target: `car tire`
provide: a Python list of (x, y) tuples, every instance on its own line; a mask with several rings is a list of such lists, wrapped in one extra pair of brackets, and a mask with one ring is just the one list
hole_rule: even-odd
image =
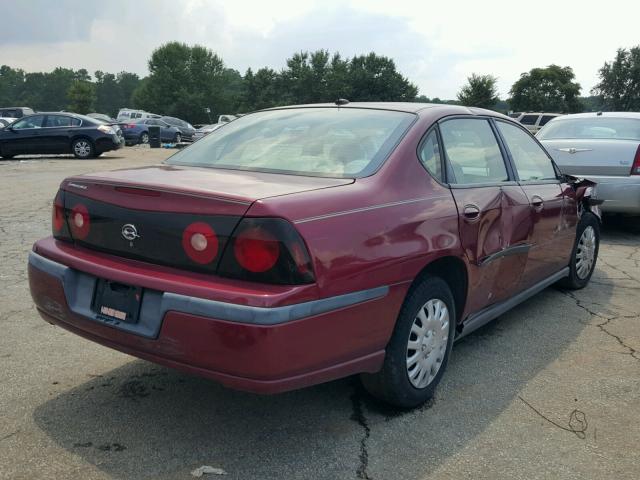
[(181, 135), (182, 134), (178, 133), (175, 135), (174, 142), (177, 143), (181, 143), (182, 139)]
[[(446, 368), (452, 349), (456, 325), (455, 304), (451, 290), (446, 282), (438, 277), (426, 277), (410, 290), (401, 309), (391, 338), (387, 346), (383, 368), (375, 374), (361, 374), (360, 378), (365, 389), (376, 398), (392, 405), (403, 408), (414, 408), (432, 398)], [(442, 319), (446, 315), (446, 324)]]
[(88, 159), (93, 157), (95, 153), (94, 147), (91, 141), (87, 138), (79, 138), (72, 141), (71, 148), (72, 152), (76, 158), (81, 159)]
[(558, 286), (568, 289), (575, 290), (584, 288), (589, 282), (592, 275), (595, 269), (599, 250), (600, 232), (600, 225), (599, 220), (593, 213), (585, 212), (579, 222), (576, 231), (576, 236), (569, 265), (570, 271), (568, 276), (558, 282)]
[(147, 132), (143, 132), (140, 136), (139, 141), (140, 144), (148, 144), (149, 142), (149, 135)]

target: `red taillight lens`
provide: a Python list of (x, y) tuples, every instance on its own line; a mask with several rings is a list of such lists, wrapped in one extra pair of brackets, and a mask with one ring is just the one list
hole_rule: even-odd
[(52, 207), (52, 232), (54, 237), (59, 240), (71, 241), (64, 204), (64, 190), (59, 190), (54, 199)]
[(135, 128), (135, 124), (127, 124), (125, 125), (124, 126), (125, 129), (130, 129)]
[(243, 218), (238, 225), (224, 250), (219, 263), (217, 273), (222, 276), (257, 282), (276, 284), (287, 284), (292, 285), (310, 283), (314, 282), (314, 275), (309, 253), (305, 244), (300, 235), (291, 223), (283, 219), (273, 218)]
[(64, 216), (64, 206), (59, 194), (57, 195), (53, 202), (52, 213), (52, 226), (54, 235), (59, 234), (64, 226), (65, 221)]
[(87, 209), (83, 204), (78, 204), (71, 209), (70, 222), (70, 226), (72, 235), (74, 239), (82, 239), (86, 238), (90, 230), (90, 217)]
[(196, 222), (187, 226), (183, 233), (182, 240), (182, 246), (185, 252), (190, 259), (198, 264), (205, 265), (210, 263), (216, 258), (218, 251), (218, 239), (216, 233), (211, 226), (203, 222)]
[(235, 238), (234, 247), (234, 252), (236, 259), (241, 267), (253, 273), (261, 273), (270, 270), (277, 263), (280, 253), (280, 248), (279, 243), (272, 234), (259, 227), (255, 227), (244, 230), (241, 234)]
[(633, 175), (640, 175), (640, 145), (639, 145), (636, 152), (633, 164), (631, 170), (630, 174)]

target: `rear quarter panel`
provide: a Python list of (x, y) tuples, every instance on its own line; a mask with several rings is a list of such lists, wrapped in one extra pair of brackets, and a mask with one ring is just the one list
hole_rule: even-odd
[[(369, 177), (358, 179), (352, 184), (279, 197), (266, 198), (255, 202), (246, 214), (250, 216), (276, 216), (285, 218), (293, 223), (306, 241), (314, 262), (316, 276), (321, 296), (327, 297), (384, 285), (400, 288), (403, 294), (397, 298), (402, 300), (412, 281), (427, 264), (445, 255), (463, 257), (459, 240), (457, 210), (450, 191), (432, 178), (419, 162), (416, 151), (419, 141), (433, 120), (419, 119), (377, 173)], [(391, 327), (401, 305), (401, 301), (395, 304)]]

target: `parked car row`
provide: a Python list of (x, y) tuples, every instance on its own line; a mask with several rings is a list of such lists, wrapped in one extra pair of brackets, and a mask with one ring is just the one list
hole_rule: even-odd
[(27, 115), (14, 121), (0, 130), (0, 158), (9, 159), (16, 155), (29, 154), (60, 154), (71, 153), (81, 160), (96, 157), (105, 152), (121, 148), (125, 144), (121, 129), (115, 125), (110, 125), (100, 120), (82, 115), (58, 112), (40, 112), (36, 114)]

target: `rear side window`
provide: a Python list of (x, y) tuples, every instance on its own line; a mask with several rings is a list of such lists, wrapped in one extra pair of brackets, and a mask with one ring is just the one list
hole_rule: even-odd
[(440, 126), (443, 144), (446, 155), (449, 183), (460, 184), (492, 183), (509, 181), (505, 164), (496, 138), (488, 121), (484, 119), (454, 119), (443, 122)]
[(506, 143), (516, 168), (520, 180), (525, 181), (548, 180), (556, 180), (556, 172), (550, 159), (543, 150), (528, 133), (524, 132), (521, 128), (498, 120), (496, 124)]
[(544, 126), (552, 119), (556, 117), (553, 115), (543, 115), (539, 123), (539, 126)]
[(524, 124), (525, 125), (535, 125), (537, 120), (539, 116), (537, 115), (525, 115), (520, 119), (520, 123)]
[(432, 176), (440, 182), (444, 182), (444, 178), (442, 172), (442, 166), (438, 142), (436, 132), (432, 130), (422, 142), (418, 151), (419, 157), (421, 162)]

